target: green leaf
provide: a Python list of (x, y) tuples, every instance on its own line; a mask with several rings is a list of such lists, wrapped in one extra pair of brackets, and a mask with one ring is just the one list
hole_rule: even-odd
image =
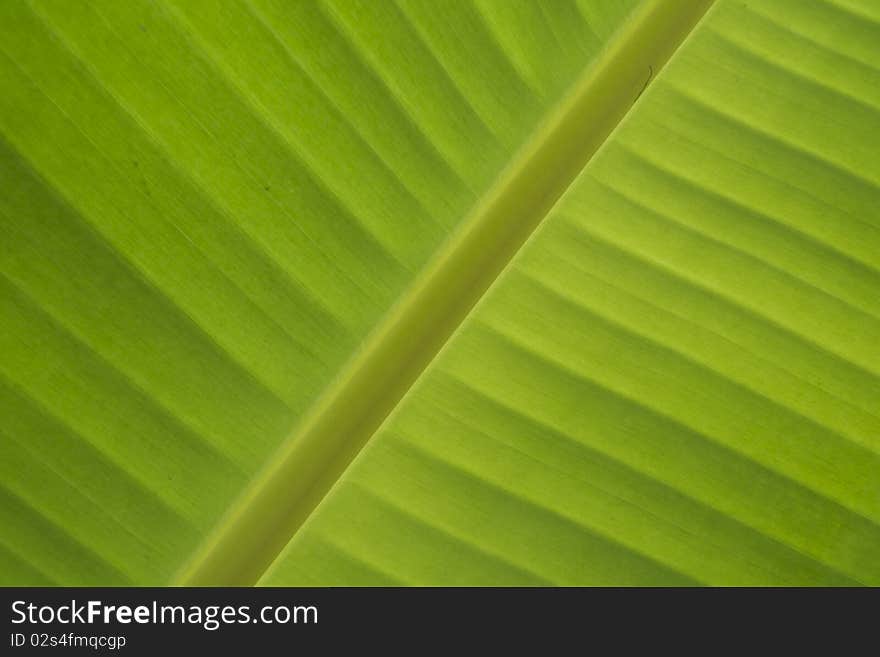
[(868, 1), (641, 1), (281, 2), (15, 0), (0, 4), (0, 513), (0, 583), (67, 584), (831, 584), (880, 584), (880, 145), (880, 12)]
[(756, 585), (779, 584), (880, 584), (880, 233), (880, 165), (880, 71), (872, 66), (880, 52), (880, 24), (836, 5), (791, 1), (746, 7), (734, 2), (717, 3), (428, 370), (261, 581), (269, 585), (365, 583), (448, 584)]

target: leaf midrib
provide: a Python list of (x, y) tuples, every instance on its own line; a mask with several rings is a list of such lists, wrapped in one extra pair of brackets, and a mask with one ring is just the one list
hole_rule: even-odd
[(595, 61), (590, 64), (567, 96), (547, 117), (462, 223), (460, 229), (446, 242), (265, 467), (174, 581), (186, 585), (250, 585), (256, 583), (395, 407), (546, 216), (712, 4), (713, 0), (648, 0), (640, 4)]

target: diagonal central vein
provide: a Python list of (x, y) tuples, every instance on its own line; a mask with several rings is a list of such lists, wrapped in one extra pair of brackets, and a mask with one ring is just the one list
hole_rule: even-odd
[(412, 285), (254, 481), (177, 578), (176, 583), (197, 586), (254, 584), (272, 563), (394, 408), (537, 227), (709, 8), (713, 0), (647, 0), (640, 5), (596, 61), (590, 65), (564, 101), (558, 105)]

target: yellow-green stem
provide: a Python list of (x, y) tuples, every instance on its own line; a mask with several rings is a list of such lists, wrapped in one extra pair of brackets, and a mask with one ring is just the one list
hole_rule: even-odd
[(449, 240), (298, 427), (179, 576), (178, 585), (253, 585), (278, 555), (474, 306), (531, 234), (711, 5), (712, 0), (649, 0), (641, 4), (596, 62), (590, 66), (565, 100), (542, 125), (464, 222), (461, 229)]

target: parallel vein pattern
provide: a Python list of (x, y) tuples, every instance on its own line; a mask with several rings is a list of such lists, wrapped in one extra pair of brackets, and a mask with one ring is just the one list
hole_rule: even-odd
[(604, 45), (636, 2), (401, 1), (163, 0), (11, 0), (0, 6), (0, 411), (0, 584), (159, 584), (169, 581), (437, 250)]
[(880, 22), (874, 2), (840, 1), (751, 3), (719, 1), (351, 467), (260, 582), (264, 584), (610, 584), (829, 585), (880, 584), (880, 179), (880, 146)]
[(264, 470), (253, 482), (176, 581), (198, 585), (231, 582), (248, 585), (259, 578), (289, 541), (431, 361), (638, 98), (644, 88), (645, 72), (659, 71), (709, 7), (706, 0), (667, 0), (642, 3), (557, 107), (548, 113), (542, 124), (421, 273), (310, 412)]

